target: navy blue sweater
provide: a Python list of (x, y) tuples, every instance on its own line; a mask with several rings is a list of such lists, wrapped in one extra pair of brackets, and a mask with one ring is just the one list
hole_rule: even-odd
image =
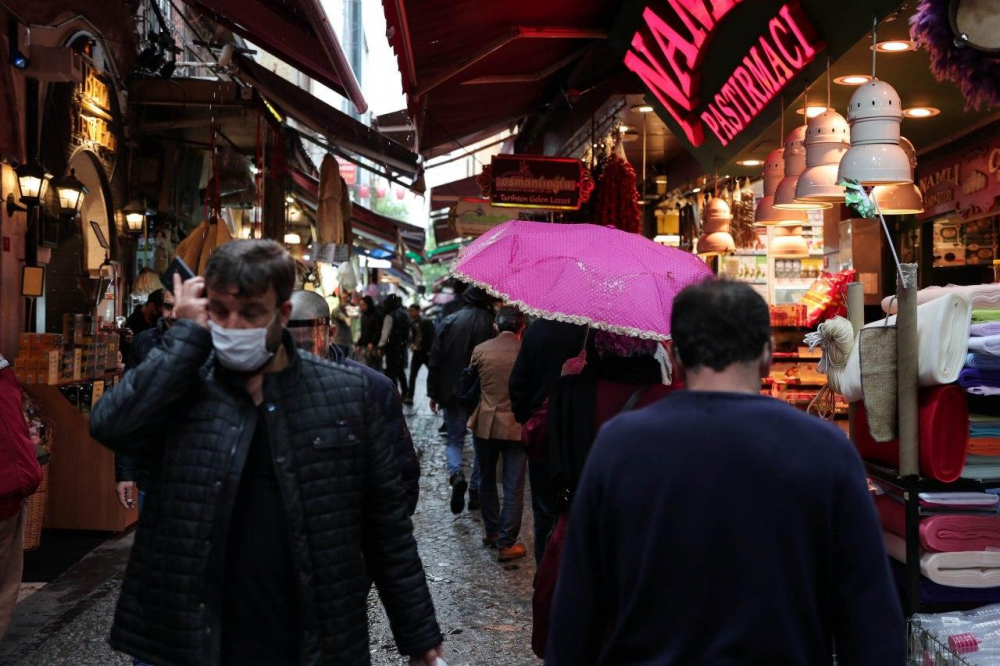
[(840, 665), (868, 664), (886, 666), (905, 663), (905, 630), (898, 598), (893, 589), (880, 529), (859, 458), (842, 431), (771, 398), (741, 394), (680, 391), (649, 407), (616, 417), (602, 429), (591, 452), (572, 508), (553, 610), (546, 663), (556, 665), (615, 664), (830, 664), (835, 644)]

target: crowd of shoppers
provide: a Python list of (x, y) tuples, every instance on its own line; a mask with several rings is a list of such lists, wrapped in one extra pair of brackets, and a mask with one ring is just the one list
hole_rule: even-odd
[[(316, 292), (296, 290), (295, 264), (282, 245), (269, 241), (232, 241), (212, 254), (204, 278), (177, 279), (157, 296), (159, 319), (135, 338), (122, 382), (93, 407), (91, 435), (116, 452), (120, 502), (143, 507), (111, 635), (111, 645), (145, 663), (253, 664), (368, 663), (367, 599), (374, 583), (385, 606), (398, 648), (413, 664), (437, 665), (443, 644), (409, 518), (418, 506), (420, 467), (403, 411), (425, 362), (431, 409), (443, 411), (452, 511), (481, 510), (484, 543), (501, 563), (527, 555), (520, 540), (526, 477), (530, 478), (536, 562), (532, 648), (550, 664), (645, 663), (830, 663), (903, 664), (905, 632), (879, 529), (857, 454), (838, 429), (759, 394), (760, 378), (769, 372), (772, 349), (768, 307), (750, 287), (710, 281), (684, 290), (673, 302), (671, 345), (544, 319), (526, 326), (525, 315), (475, 287), (455, 289), (461, 299), (437, 325), (396, 296), (360, 299), (360, 337), (353, 341), (346, 295), (333, 307)], [(39, 482), (39, 469), (20, 411), (20, 390), (0, 357), (0, 638), (18, 592), (25, 499)], [(470, 431), (475, 445), (470, 483), (466, 479), (462, 451)], [(752, 498), (752, 512), (733, 498)], [(407, 350), (414, 356), (406, 378)]]

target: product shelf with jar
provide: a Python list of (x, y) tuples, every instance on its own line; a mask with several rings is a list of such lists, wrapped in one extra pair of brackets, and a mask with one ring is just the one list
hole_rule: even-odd
[(65, 315), (63, 334), (26, 333), (21, 336), (14, 371), (25, 392), (52, 425), (53, 433), (48, 474), (48, 488), (44, 524), (45, 528), (122, 532), (136, 522), (137, 510), (125, 510), (117, 500), (115, 492), (114, 454), (89, 436), (89, 415), (91, 408), (121, 377), (117, 333), (100, 331), (100, 320), (90, 315)]
[(793, 254), (775, 249), (775, 240), (778, 227), (767, 227), (768, 303), (774, 305), (781, 305), (798, 303), (816, 279), (820, 277), (825, 269), (822, 214), (816, 221), (810, 221), (801, 225), (804, 252)]

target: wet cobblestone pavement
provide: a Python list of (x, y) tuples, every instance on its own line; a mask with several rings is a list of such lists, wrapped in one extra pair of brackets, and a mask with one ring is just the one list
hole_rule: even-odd
[[(520, 665), (541, 663), (530, 651), (532, 578), (535, 570), (532, 544), (533, 524), (527, 488), (521, 540), (529, 549), (526, 557), (504, 565), (496, 562), (496, 551), (482, 546), (482, 524), (478, 512), (466, 511), (455, 517), (449, 510), (450, 489), (445, 476), (444, 439), (436, 432), (441, 420), (430, 413), (426, 399), (420, 399), (416, 408), (407, 408), (407, 417), (422, 466), (421, 496), (414, 518), (415, 533), (441, 628), (445, 635), (446, 659), (450, 666), (487, 664)], [(61, 577), (18, 604), (7, 636), (0, 646), (0, 664), (26, 666), (65, 664), (76, 666), (132, 664), (131, 659), (112, 650), (106, 643), (132, 536), (109, 540)], [(375, 592), (369, 600), (372, 663), (380, 665), (406, 663), (396, 651), (389, 624)], [(472, 454), (471, 435), (466, 448), (466, 472), (468, 477)]]
[[(481, 664), (516, 665), (539, 663), (530, 650), (532, 581), (535, 569), (533, 550), (533, 521), (527, 484), (524, 517), (520, 539), (528, 548), (527, 556), (504, 565), (496, 562), (496, 551), (482, 546), (483, 527), (478, 512), (466, 511), (455, 517), (449, 510), (450, 491), (445, 474), (444, 439), (436, 432), (441, 420), (432, 415), (424, 400), (408, 419), (421, 462), (422, 471), (420, 500), (414, 518), (415, 533), (441, 628), (445, 635), (446, 659), (450, 666)], [(374, 598), (369, 600), (372, 655), (374, 664), (399, 664), (383, 608)], [(466, 476), (471, 472), (471, 435), (466, 450)]]

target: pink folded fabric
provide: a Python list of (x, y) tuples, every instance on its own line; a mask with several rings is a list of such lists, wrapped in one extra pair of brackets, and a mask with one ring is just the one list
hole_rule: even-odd
[[(980, 551), (992, 548), (1000, 548), (1000, 516), (986, 516), (963, 514), (944, 514), (921, 518), (919, 529), (922, 549), (931, 552), (951, 552)], [(903, 504), (887, 496), (883, 495), (873, 498), (883, 529), (905, 539), (905, 508)]]
[(924, 518), (920, 524), (921, 542), (925, 550), (938, 552), (980, 551), (1000, 547), (1000, 516), (979, 516), (955, 514), (953, 515), (940, 515)]

